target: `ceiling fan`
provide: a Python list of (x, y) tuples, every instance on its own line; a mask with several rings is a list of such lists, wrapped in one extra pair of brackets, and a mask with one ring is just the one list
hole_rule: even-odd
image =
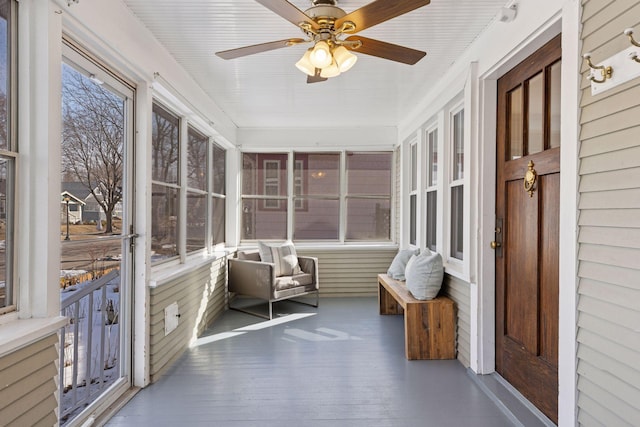
[(287, 0), (256, 0), (256, 1), (295, 25), (303, 31), (307, 38), (293, 38), (254, 45), (219, 52), (215, 55), (227, 60), (305, 43), (314, 43), (295, 66), (308, 75), (307, 84), (324, 81), (350, 69), (358, 59), (351, 52), (357, 52), (411, 65), (416, 63), (425, 56), (425, 52), (353, 34), (431, 3), (430, 0), (376, 0), (348, 14), (337, 6), (338, 0), (311, 0), (312, 6), (303, 12)]

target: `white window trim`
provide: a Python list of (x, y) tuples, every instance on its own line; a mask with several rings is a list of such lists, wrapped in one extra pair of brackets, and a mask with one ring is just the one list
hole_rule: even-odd
[[(438, 226), (439, 218), (438, 211), (441, 207), (438, 199), (440, 195), (438, 189), (440, 182), (439, 176), (441, 172), (440, 161), (440, 154), (439, 147), (441, 143), (440, 139), (442, 133), (439, 128), (437, 123), (428, 127), (424, 131), (424, 164), (423, 168), (425, 177), (424, 192), (424, 222), (424, 247), (431, 250), (428, 246), (427, 234), (429, 229), (429, 221), (428, 196), (431, 192), (436, 194), (436, 215), (433, 219), (436, 223), (436, 245), (434, 250), (438, 251), (442, 243), (438, 238)], [(436, 162), (435, 185), (430, 185), (429, 177), (432, 171), (433, 164), (431, 161), (431, 155), (430, 137), (435, 133), (434, 145), (437, 153)]]
[[(420, 171), (423, 170), (420, 163), (419, 148), (418, 137), (417, 135), (409, 144), (409, 183), (408, 206), (408, 221), (409, 225), (408, 234), (408, 242), (411, 247), (421, 247), (421, 241), (419, 219), (422, 217), (421, 212), (424, 210), (420, 208), (424, 205), (418, 193), (419, 189), (423, 187), (420, 185), (421, 177)], [(411, 208), (411, 201), (415, 196), (415, 220), (412, 225), (411, 217), (412, 213)], [(411, 230), (412, 226), (414, 227), (415, 236), (413, 236), (416, 240), (412, 242)]]

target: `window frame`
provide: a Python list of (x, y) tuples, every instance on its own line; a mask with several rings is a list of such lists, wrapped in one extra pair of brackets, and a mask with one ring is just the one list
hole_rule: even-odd
[(418, 206), (419, 202), (418, 198), (419, 178), (418, 151), (418, 143), (417, 139), (413, 139), (409, 144), (409, 162), (410, 166), (409, 175), (409, 233), (408, 237), (410, 246), (418, 246)]
[[(286, 153), (288, 157), (286, 172), (287, 180), (287, 195), (276, 197), (287, 202), (286, 210), (287, 214), (286, 235), (279, 238), (264, 238), (256, 237), (252, 239), (244, 238), (243, 232), (240, 233), (239, 244), (244, 245), (253, 244), (258, 241), (281, 240), (290, 240), (300, 244), (337, 244), (341, 245), (350, 244), (392, 244), (395, 237), (391, 224), (392, 218), (393, 195), (395, 179), (393, 162), (396, 154), (394, 150), (305, 150), (301, 151), (295, 150), (253, 150), (249, 149), (238, 151), (240, 170), (241, 171), (239, 214), (239, 229), (245, 227), (242, 216), (242, 207), (245, 201), (265, 199), (265, 196), (243, 193), (244, 163), (242, 159), (245, 154), (268, 155), (281, 155)], [(295, 170), (296, 154), (339, 154), (340, 158), (339, 181), (339, 192), (336, 196), (324, 195), (296, 195)], [(389, 172), (390, 176), (389, 195), (371, 195), (349, 194), (347, 187), (347, 163), (346, 158), (349, 153), (387, 153), (390, 157), (390, 165)], [(389, 240), (355, 240), (346, 238), (347, 216), (347, 200), (382, 198), (388, 198), (389, 204)], [(338, 239), (295, 239), (294, 233), (295, 223), (295, 211), (306, 208), (306, 202), (311, 199), (334, 200), (339, 201), (339, 210)], [(297, 205), (297, 201), (303, 201), (303, 208)], [(305, 180), (303, 175), (301, 184), (304, 189)], [(308, 172), (309, 168), (305, 166), (304, 170)]]
[[(447, 229), (449, 234), (448, 243), (447, 258), (449, 262), (457, 263), (461, 263), (465, 261), (465, 235), (464, 231), (465, 225), (465, 213), (464, 209), (465, 201), (465, 179), (468, 174), (465, 156), (467, 148), (465, 142), (466, 137), (465, 126), (466, 115), (464, 105), (461, 103), (450, 109), (448, 116), (449, 121), (448, 128), (448, 174), (449, 178), (447, 184), (449, 221)], [(457, 214), (453, 209), (458, 207), (453, 195), (454, 191), (461, 191), (462, 204), (457, 212), (460, 217), (453, 218)], [(462, 133), (460, 141), (456, 139), (456, 117), (462, 113), (461, 123), (459, 123)], [(459, 147), (458, 142), (462, 149), (463, 161), (457, 163), (462, 167), (461, 171), (456, 168), (456, 162), (458, 158), (457, 150)], [(454, 240), (462, 239), (462, 247), (459, 251), (456, 244), (454, 244)], [(455, 176), (456, 171), (460, 171), (462, 176)]]
[[(212, 253), (217, 249), (226, 245), (226, 198), (227, 200), (226, 189), (227, 149), (217, 142), (214, 136), (198, 123), (197, 118), (177, 107), (172, 107), (160, 96), (153, 96), (152, 105), (157, 105), (168, 113), (179, 119), (178, 134), (178, 167), (177, 176), (178, 184), (166, 183), (152, 179), (151, 185), (161, 185), (178, 191), (177, 238), (176, 245), (178, 254), (173, 256), (151, 261), (152, 268), (162, 265), (169, 265), (177, 263), (184, 264), (191, 258)], [(205, 207), (204, 246), (188, 250), (187, 239), (187, 199), (189, 194), (205, 195)], [(205, 182), (205, 190), (189, 186), (188, 171), (189, 138), (191, 130), (206, 139)], [(214, 192), (214, 168), (216, 163), (214, 157), (216, 148), (223, 152), (225, 175), (222, 187), (223, 193)], [(223, 240), (217, 243), (214, 234), (217, 228), (215, 224), (214, 199), (223, 202)]]
[[(438, 210), (441, 204), (438, 202), (439, 194), (438, 188), (441, 181), (438, 176), (440, 172), (438, 154), (440, 151), (439, 145), (440, 143), (439, 138), (441, 133), (437, 124), (429, 127), (424, 131), (425, 137), (425, 187), (424, 191), (425, 197), (425, 231), (424, 235), (425, 241), (425, 247), (433, 252), (437, 252), (439, 248), (438, 229)], [(436, 208), (433, 216), (430, 215), (431, 209), (429, 202), (430, 196), (435, 199)], [(433, 153), (435, 153), (435, 164), (433, 161)], [(437, 168), (433, 170), (434, 165)]]
[(18, 311), (19, 285), (17, 278), (17, 250), (16, 243), (19, 236), (16, 224), (19, 212), (17, 198), (19, 158), (17, 133), (18, 125), (18, 106), (17, 102), (18, 88), (18, 66), (17, 62), (18, 46), (18, 35), (17, 26), (18, 14), (16, 1), (9, 0), (9, 11), (7, 19), (7, 60), (6, 81), (7, 97), (6, 112), (7, 118), (6, 125), (7, 143), (6, 147), (0, 149), (0, 159), (7, 161), (4, 208), (5, 220), (5, 302), (0, 308), (0, 315)]

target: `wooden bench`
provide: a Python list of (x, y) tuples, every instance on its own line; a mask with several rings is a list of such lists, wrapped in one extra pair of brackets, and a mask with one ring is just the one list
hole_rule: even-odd
[(405, 350), (406, 358), (410, 360), (421, 359), (455, 359), (455, 338), (456, 318), (454, 302), (446, 296), (439, 296), (432, 300), (418, 300), (413, 297), (408, 290), (405, 283), (395, 280), (384, 274), (378, 274), (379, 288), (378, 294), (379, 306), (380, 315), (395, 314), (404, 314), (405, 344)]

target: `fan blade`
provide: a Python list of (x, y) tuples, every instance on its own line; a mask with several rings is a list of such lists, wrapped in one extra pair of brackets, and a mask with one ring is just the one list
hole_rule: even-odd
[(414, 10), (421, 7), (429, 4), (431, 0), (404, 0), (391, 2), (387, 0), (377, 0), (350, 13), (343, 17), (336, 20), (334, 24), (335, 28), (340, 28), (345, 21), (350, 21), (356, 24), (356, 30), (353, 32), (358, 32)]
[(259, 3), (285, 19), (297, 26), (302, 22), (306, 22), (310, 24), (313, 29), (320, 29), (319, 25), (314, 20), (288, 1), (284, 0), (255, 0)]
[(253, 45), (219, 52), (216, 52), (216, 55), (227, 60), (259, 53), (286, 47), (306, 42), (305, 39), (295, 38), (293, 39), (288, 39)]
[(313, 76), (308, 76), (307, 79), (307, 83), (309, 84), (313, 83), (322, 82), (327, 80), (329, 79), (320, 76), (321, 70), (322, 69), (316, 68), (315, 71), (315, 75)]
[(360, 47), (356, 48), (351, 48), (347, 43), (345, 47), (350, 50), (361, 53), (374, 56), (385, 59), (412, 65), (416, 63), (426, 55), (426, 52), (421, 51), (394, 44), (360, 36), (351, 36), (345, 39), (348, 41), (359, 41), (362, 43)]

